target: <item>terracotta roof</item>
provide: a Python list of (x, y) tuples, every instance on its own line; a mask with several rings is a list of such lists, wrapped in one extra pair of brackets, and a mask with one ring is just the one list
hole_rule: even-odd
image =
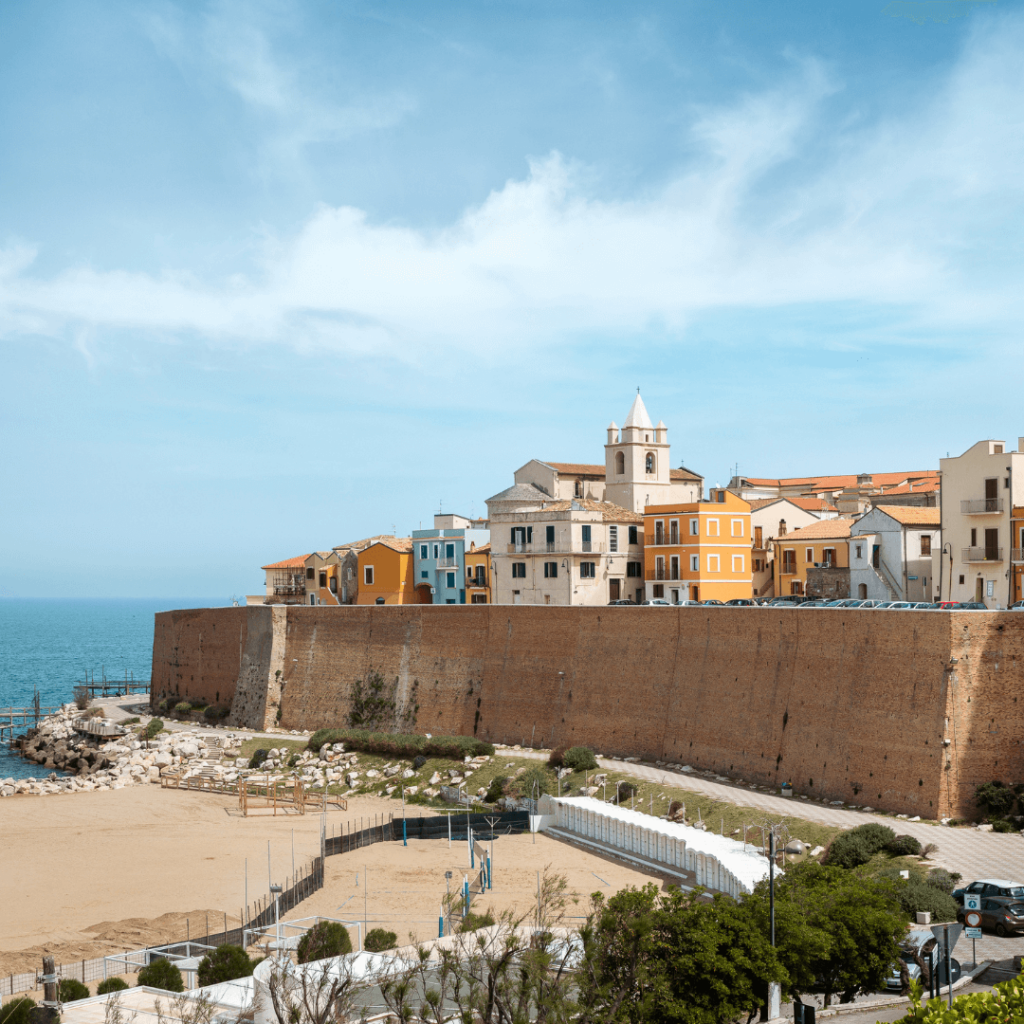
[(643, 516), (613, 503), (588, 499), (572, 499), (546, 502), (543, 506), (543, 511), (569, 511), (573, 506), (588, 511), (601, 512), (603, 522), (618, 522), (643, 523)]
[(764, 499), (756, 499), (747, 501), (749, 502), (751, 512), (756, 511), (769, 505), (773, 504), (786, 499), (778, 498), (766, 498)]
[(465, 555), (475, 555), (489, 553), (491, 549), (491, 544), (489, 542), (477, 547), (472, 547), (465, 551)]
[(938, 478), (910, 483), (897, 487), (886, 487), (882, 492), (883, 494), (902, 495), (913, 493), (924, 493), (936, 491), (940, 489), (940, 482)]
[(265, 570), (299, 568), (304, 568), (305, 562), (310, 556), (310, 554), (305, 554), (287, 560), (262, 566), (261, 568)]
[(702, 481), (703, 477), (683, 467), (675, 469), (670, 469), (670, 480), (685, 480)]
[(833, 539), (849, 539), (851, 526), (857, 521), (852, 518), (835, 518), (814, 523), (790, 533), (775, 538), (775, 543), (784, 545), (793, 542), (800, 542), (806, 540)]
[(786, 500), (806, 511), (815, 512), (829, 512), (838, 511), (835, 505), (831, 504), (828, 500), (816, 497), (787, 496)]
[(364, 549), (372, 544), (391, 537), (394, 535), (375, 535), (375, 536), (352, 542), (335, 545), (333, 551), (345, 551), (352, 550), (359, 551)]
[[(813, 477), (783, 478), (758, 478), (743, 476), (739, 478), (753, 486), (768, 486), (787, 487), (802, 486), (811, 491), (818, 489), (823, 490), (834, 490), (857, 485), (858, 474)], [(908, 481), (937, 480), (939, 475), (936, 470), (865, 474), (871, 476), (871, 485), (875, 487), (902, 485)]]
[(376, 538), (362, 551), (368, 550), (372, 546), (379, 545), (387, 547), (399, 553), (411, 553), (413, 548), (413, 543), (411, 538), (398, 538), (390, 535)]
[(602, 465), (567, 463), (549, 462), (545, 460), (539, 460), (561, 473), (580, 476), (598, 476), (604, 478), (606, 471), (606, 467)]
[(883, 505), (879, 504), (876, 508), (903, 525), (917, 525), (940, 528), (940, 510), (935, 507), (924, 507), (895, 505)]

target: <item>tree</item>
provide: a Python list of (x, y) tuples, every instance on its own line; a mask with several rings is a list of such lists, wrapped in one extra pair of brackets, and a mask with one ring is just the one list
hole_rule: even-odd
[(585, 953), (580, 976), (580, 1002), (592, 1019), (635, 1023), (681, 1021), (703, 1024), (732, 1020), (742, 1013), (752, 1014), (767, 1001), (769, 981), (786, 981), (786, 974), (759, 923), (740, 905), (721, 893), (706, 901), (699, 890), (686, 893), (674, 889), (660, 894), (652, 883), (640, 890), (628, 889), (615, 894), (606, 904), (596, 893), (590, 927), (582, 933)]
[(300, 938), (297, 950), (298, 962), (302, 963), (341, 956), (352, 951), (351, 939), (346, 927), (339, 922), (319, 921)]
[(138, 985), (161, 989), (170, 992), (180, 993), (185, 990), (180, 969), (164, 957), (153, 961), (138, 972)]
[(397, 936), (394, 932), (381, 928), (376, 928), (369, 931), (366, 936), (364, 942), (364, 949), (370, 952), (381, 952), (395, 948), (397, 944)]
[(10, 1001), (0, 1006), (0, 1024), (27, 1024), (29, 1017), (29, 1012), (37, 1005), (31, 998), (21, 997)]
[[(270, 999), (270, 1009), (279, 1024), (333, 1024), (358, 1019), (355, 997), (358, 987), (352, 973), (351, 957), (341, 956), (328, 964), (312, 962), (296, 965), (289, 960), (275, 960), (267, 980)], [(253, 1005), (254, 1015), (259, 1018), (261, 1007)]]
[[(841, 868), (810, 862), (790, 868), (776, 884), (775, 912), (777, 953), (789, 978), (782, 991), (797, 994), (823, 992), (826, 1007), (837, 993), (841, 1002), (850, 1002), (858, 992), (877, 991), (898, 961), (898, 941), (904, 933), (907, 917), (900, 906), (894, 882), (885, 878), (864, 878)], [(762, 881), (742, 904), (767, 935), (768, 927), (768, 881)]]
[(97, 995), (106, 994), (128, 989), (129, 985), (120, 977), (109, 977), (98, 984), (96, 989)]
[(73, 1002), (79, 1000), (89, 998), (91, 994), (87, 986), (76, 979), (70, 978), (60, 979), (58, 986), (58, 998), (61, 1003)]
[(211, 953), (203, 957), (198, 966), (198, 980), (200, 987), (250, 976), (255, 965), (241, 946), (226, 944), (218, 947)]

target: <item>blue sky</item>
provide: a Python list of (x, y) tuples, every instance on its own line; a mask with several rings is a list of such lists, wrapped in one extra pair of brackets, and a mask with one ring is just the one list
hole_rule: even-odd
[(0, 6), (0, 357), (3, 370), (0, 596), (203, 596), (217, 599), (259, 591), (259, 564), (374, 533), (415, 529), (439, 508), (478, 514), (528, 458), (602, 462), (605, 425), (624, 417), (638, 385), (653, 418), (667, 422), (674, 455), (714, 484), (740, 471), (765, 476), (926, 468), (984, 438), (1024, 435), (1020, 406), (1024, 132), (1024, 5), (1003, 0), (877, 0), (873, 3), (340, 2), (203, 3), (10, 2)]

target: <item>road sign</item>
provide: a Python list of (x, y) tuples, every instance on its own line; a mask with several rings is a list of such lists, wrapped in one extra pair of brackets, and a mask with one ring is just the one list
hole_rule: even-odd
[(981, 925), (982, 921), (980, 912), (976, 910), (968, 910), (964, 916), (964, 921), (968, 929), (978, 929)]
[(965, 932), (967, 937), (973, 939), (977, 939), (982, 937), (982, 929), (979, 927), (966, 927)]
[(954, 948), (958, 940), (963, 929), (963, 926), (957, 923), (950, 923), (931, 926), (931, 930), (937, 941), (938, 946), (942, 952), (941, 955), (945, 957), (946, 942), (948, 941), (950, 951)]
[(964, 903), (965, 910), (980, 910), (980, 905), (981, 899), (979, 894), (965, 894)]

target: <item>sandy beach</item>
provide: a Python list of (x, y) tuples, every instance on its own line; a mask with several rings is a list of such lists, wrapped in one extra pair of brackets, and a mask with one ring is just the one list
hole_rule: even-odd
[[(0, 974), (38, 969), (44, 951), (62, 964), (185, 937), (187, 923), (192, 936), (205, 933), (208, 914), (211, 930), (236, 925), (244, 902), (246, 858), (251, 902), (268, 892), (268, 841), (274, 882), (286, 882), (292, 871), (292, 842), (297, 867), (319, 852), (319, 816), (242, 817), (231, 798), (150, 787), (70, 795), (8, 798), (0, 807), (0, 832), (4, 869), (0, 892), (6, 926), (0, 936)], [(467, 845), (442, 841), (379, 844), (327, 860), (326, 887), (289, 913), (290, 920), (316, 914), (368, 922), (369, 927), (386, 926), (404, 940), (412, 932), (418, 939), (436, 935), (439, 904), (445, 889), (444, 871), (451, 870), (455, 887), (468, 870)], [(545, 836), (500, 837), (494, 844), (494, 888), (473, 907), (500, 910), (513, 905), (528, 912), (536, 890), (536, 872), (548, 866), (565, 875), (584, 909), (590, 893), (643, 883), (649, 877)], [(328, 828), (375, 815), (401, 814), (401, 804), (387, 799), (351, 799), (348, 811), (328, 814)]]

